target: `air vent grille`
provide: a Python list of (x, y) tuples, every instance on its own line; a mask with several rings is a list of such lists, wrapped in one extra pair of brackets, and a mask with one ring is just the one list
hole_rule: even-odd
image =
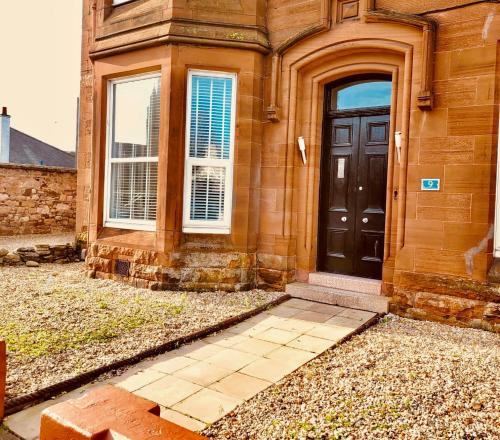
[(115, 263), (115, 274), (126, 277), (128, 277), (130, 272), (130, 262), (125, 260), (116, 260)]

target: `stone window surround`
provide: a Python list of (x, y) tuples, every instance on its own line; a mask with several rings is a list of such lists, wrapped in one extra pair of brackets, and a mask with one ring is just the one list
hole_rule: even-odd
[[(236, 101), (238, 82), (237, 74), (218, 71), (211, 71), (195, 69), (188, 69), (187, 93), (186, 110), (185, 146), (186, 150), (185, 155), (185, 178), (183, 192), (183, 210), (184, 214), (183, 225), (183, 233), (216, 234), (231, 234), (232, 210), (233, 188), (233, 178), (235, 139), (236, 109)], [(208, 158), (190, 158), (189, 153), (189, 142), (191, 119), (191, 109), (192, 79), (194, 75), (208, 76), (228, 79), (232, 79), (233, 87), (231, 102), (231, 122), (230, 145), (230, 156), (228, 160), (212, 160)], [(224, 218), (221, 222), (203, 221), (194, 221), (190, 220), (189, 215), (191, 211), (191, 195), (192, 181), (190, 176), (191, 167), (196, 166), (214, 166), (226, 168), (225, 190), (225, 208)]]
[[(103, 222), (104, 226), (125, 229), (151, 231), (156, 231), (156, 221), (139, 221), (131, 219), (125, 221), (121, 221), (109, 217), (110, 201), (111, 171), (111, 163), (110, 159), (111, 155), (111, 117), (113, 109), (112, 89), (113, 85), (121, 83), (143, 79), (154, 78), (161, 78), (161, 72), (152, 72), (150, 73), (135, 75), (112, 79), (108, 81), (107, 88), (108, 105), (107, 110), (106, 156), (105, 172)], [(158, 156), (156, 156), (155, 161), (158, 162)]]

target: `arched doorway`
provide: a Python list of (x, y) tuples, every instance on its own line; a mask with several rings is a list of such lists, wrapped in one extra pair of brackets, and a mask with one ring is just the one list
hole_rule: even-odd
[(384, 256), (388, 154), (390, 127), (390, 110), (392, 87), (392, 78), (386, 75), (355, 76), (325, 86), (325, 98), (321, 164), (317, 268), (321, 271), (377, 279), (381, 279)]

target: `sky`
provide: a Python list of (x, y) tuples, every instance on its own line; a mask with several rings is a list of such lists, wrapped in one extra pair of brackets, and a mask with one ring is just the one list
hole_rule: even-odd
[(79, 92), (80, 68), (82, 0), (51, 0), (47, 1), (33, 0), (0, 0), (0, 107), (6, 106), (11, 117), (12, 127), (64, 150), (74, 151), (76, 135), (76, 109)]

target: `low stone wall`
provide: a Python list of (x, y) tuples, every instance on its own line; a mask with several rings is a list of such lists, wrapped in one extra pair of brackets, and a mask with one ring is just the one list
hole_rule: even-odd
[(86, 261), (89, 269), (88, 275), (93, 278), (111, 279), (128, 283), (141, 288), (149, 288), (155, 290), (226, 291), (234, 291), (249, 290), (255, 287), (255, 269), (256, 263), (255, 254), (216, 251), (212, 252), (203, 252), (195, 251), (179, 253), (173, 253), (167, 256), (151, 251), (99, 244), (94, 244), (89, 247)]
[(405, 317), (435, 321), (459, 326), (479, 328), (500, 333), (500, 293), (497, 287), (493, 285), (460, 278), (430, 274), (416, 274), (412, 272), (401, 272), (398, 277), (398, 282), (390, 299), (390, 311)]
[(27, 234), (41, 234), (71, 231), (75, 229), (76, 207), (76, 170), (63, 168), (12, 164), (0, 164), (0, 236), (5, 236)]
[(11, 252), (6, 249), (0, 249), (0, 266), (15, 266), (24, 265), (33, 267), (37, 267), (42, 263), (56, 263), (61, 264), (80, 261), (79, 256), (80, 252), (77, 246), (68, 244), (66, 245), (56, 245), (52, 246), (45, 244), (40, 244), (32, 247), (23, 247), (14, 252)]

